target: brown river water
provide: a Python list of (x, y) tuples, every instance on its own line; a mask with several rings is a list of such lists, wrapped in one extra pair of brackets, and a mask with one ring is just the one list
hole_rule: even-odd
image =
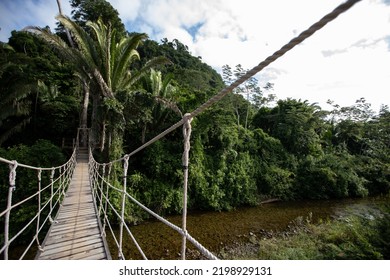
[[(351, 212), (361, 215), (369, 215), (368, 211), (384, 200), (379, 198), (366, 198), (366, 199), (314, 201), (276, 202), (264, 204), (254, 207), (240, 208), (236, 210), (227, 212), (197, 212), (188, 214), (187, 227), (188, 232), (204, 246), (216, 255), (225, 248), (247, 241), (251, 235), (262, 235), (287, 230), (290, 223), (299, 217), (307, 218), (310, 214), (312, 223), (317, 223), (321, 220), (332, 219)], [(159, 221), (151, 219), (129, 228), (143, 250), (148, 259), (180, 259), (181, 243), (182, 238), (178, 233)], [(135, 246), (129, 236), (125, 233), (123, 241), (123, 253), (127, 259), (142, 259)], [(188, 247), (187, 258), (199, 258), (199, 252), (187, 241)], [(113, 259), (117, 259), (117, 248), (107, 232), (108, 242)], [(168, 220), (177, 226), (181, 226), (181, 216), (168, 216)]]

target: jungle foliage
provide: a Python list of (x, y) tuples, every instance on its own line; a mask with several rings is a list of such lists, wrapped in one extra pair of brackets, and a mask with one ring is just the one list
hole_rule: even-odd
[[(93, 63), (90, 54), (80, 46), (84, 41), (76, 39), (77, 60), (70, 60), (59, 53), (59, 49), (35, 34), (22, 31), (14, 31), (8, 43), (0, 43), (0, 141), (2, 157), (13, 159), (16, 147), (33, 150), (39, 138), (59, 146), (65, 140), (74, 138), (79, 125), (87, 87), (92, 92), (87, 111), (87, 125), (99, 133), (95, 154), (102, 162), (124, 153), (128, 153), (178, 121), (184, 113), (192, 111), (244, 72), (240, 64), (234, 68), (224, 65), (223, 77), (198, 57), (193, 56), (187, 46), (177, 40), (156, 42), (147, 38), (146, 34), (125, 32), (117, 13), (106, 1), (97, 1), (99, 5), (92, 5), (95, 1), (72, 1), (73, 19), (60, 19), (68, 28), (75, 27), (88, 44), (95, 46), (100, 55), (95, 54)], [(277, 100), (271, 84), (261, 85), (253, 78), (208, 110), (193, 120), (190, 157), (189, 208), (195, 209), (226, 210), (245, 205), (254, 205), (263, 199), (274, 198), (285, 200), (359, 197), (390, 193), (390, 109), (384, 105), (378, 114), (374, 112), (364, 98), (345, 108), (329, 102), (334, 108), (327, 112), (317, 105), (296, 99)], [(130, 159), (129, 183), (133, 194), (153, 210), (163, 214), (180, 212), (182, 207), (182, 169), (181, 162), (183, 137), (180, 128)], [(114, 64), (124, 68), (122, 78), (132, 82), (113, 88), (109, 71), (105, 67)], [(103, 56), (110, 51), (115, 51), (120, 42), (132, 42), (127, 47), (131, 48), (131, 62), (118, 60), (119, 56)], [(132, 204), (128, 204), (128, 221), (135, 221), (141, 216)], [(54, 35), (63, 38), (62, 24)], [(62, 43), (63, 50), (71, 48), (64, 38)], [(37, 160), (45, 154), (35, 154)], [(162, 57), (159, 64), (152, 62)], [(115, 41), (105, 41), (106, 36)]]

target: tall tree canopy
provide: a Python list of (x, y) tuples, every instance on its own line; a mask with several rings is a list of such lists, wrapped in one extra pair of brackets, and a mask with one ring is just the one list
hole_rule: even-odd
[(71, 0), (70, 2), (72, 9), (72, 17), (75, 22), (82, 27), (86, 27), (88, 21), (97, 22), (100, 18), (105, 25), (111, 25), (111, 28), (116, 30), (117, 34), (120, 36), (126, 35), (126, 30), (124, 25), (119, 17), (118, 11), (112, 7), (110, 3), (104, 0)]

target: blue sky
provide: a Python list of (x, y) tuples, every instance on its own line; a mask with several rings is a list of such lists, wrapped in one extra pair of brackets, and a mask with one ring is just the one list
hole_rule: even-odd
[[(159, 41), (163, 38), (178, 39), (188, 46), (193, 56), (201, 56), (204, 61), (219, 71), (224, 64), (234, 66), (240, 63), (245, 68), (250, 69), (342, 2), (342, 0), (255, 0), (109, 0), (120, 16), (129, 31), (147, 32), (152, 39)], [(262, 71), (257, 77), (263, 83), (270, 82), (274, 83), (273, 93), (282, 99), (289, 97), (320, 103), (321, 107), (326, 108), (326, 101), (330, 99), (343, 106), (352, 105), (357, 99), (364, 97), (373, 105), (373, 109), (378, 110), (381, 104), (390, 105), (390, 0), (364, 0), (279, 60)], [(12, 29), (19, 30), (28, 25), (46, 26), (55, 27), (55, 16), (58, 12), (56, 0), (0, 0), (0, 41), (6, 42)], [(61, 0), (65, 15), (70, 15), (70, 7), (67, 0)]]

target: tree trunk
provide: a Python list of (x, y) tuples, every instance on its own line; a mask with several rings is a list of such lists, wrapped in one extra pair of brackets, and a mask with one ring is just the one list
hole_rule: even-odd
[[(74, 43), (71, 36), (69, 31), (67, 30), (69, 29), (64, 28), (65, 31), (69, 42), (72, 48), (74, 48)], [(61, 3), (60, 0), (57, 0), (58, 10), (59, 8), (59, 13), (62, 17), (63, 14), (62, 13)]]
[(101, 136), (100, 147), (100, 151), (103, 152), (105, 146), (106, 132), (106, 123), (107, 122), (103, 121), (102, 126)]
[(90, 91), (89, 93), (89, 88), (86, 82), (84, 81), (83, 80), (84, 98), (81, 110), (80, 127), (82, 129), (81, 138), (81, 140), (80, 138), (83, 147), (86, 147), (87, 145), (87, 137), (86, 133), (85, 133), (88, 126), (88, 110)]

